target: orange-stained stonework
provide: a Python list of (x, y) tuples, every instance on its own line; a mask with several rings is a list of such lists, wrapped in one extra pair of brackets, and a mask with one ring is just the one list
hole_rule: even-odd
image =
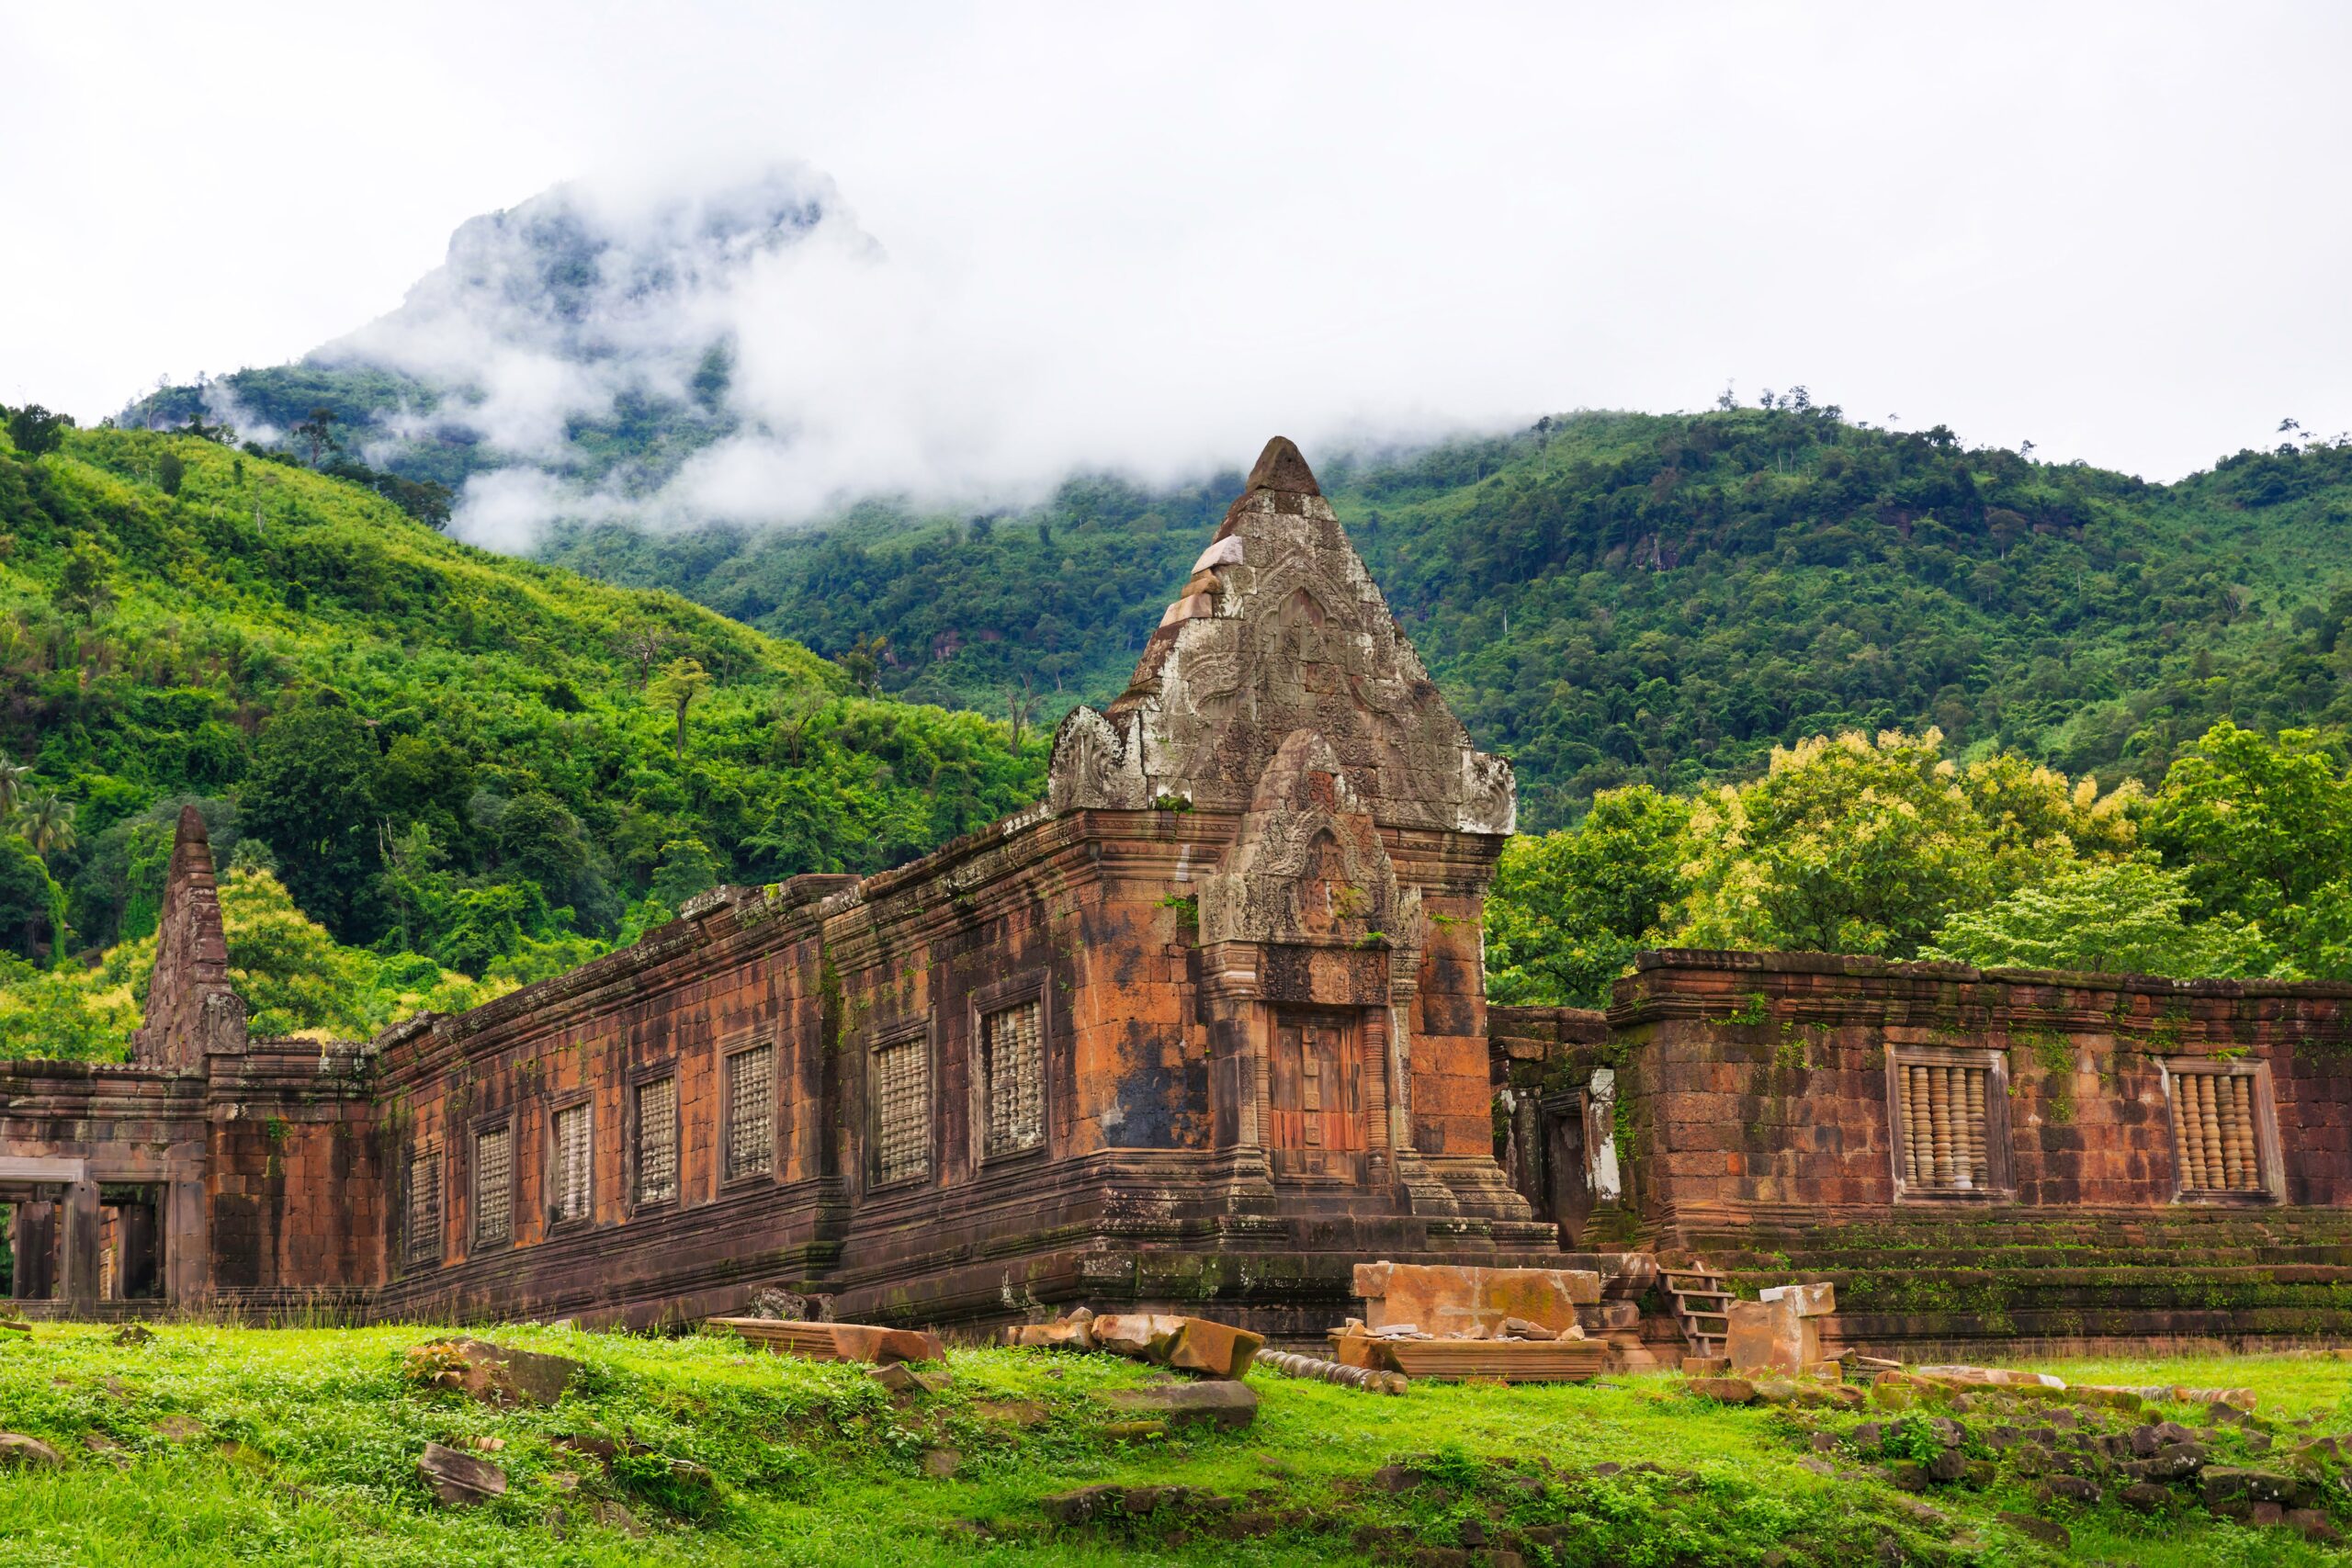
[[(1381, 1258), (1554, 1262), (1557, 1227), (1536, 1219), (1493, 1159), (1480, 952), (1483, 894), (1514, 815), (1509, 766), (1476, 750), (1422, 670), (1294, 446), (1272, 443), (1114, 704), (1073, 714), (1057, 736), (1048, 802), (892, 873), (715, 891), (632, 948), (460, 1016), (412, 1019), (362, 1048), (248, 1041), (231, 989), (200, 820), (182, 825), (153, 1008), (131, 1067), (0, 1069), (0, 1145), (22, 1164), (29, 1254), (72, 1259), (73, 1279), (40, 1292), (94, 1306), (87, 1210), (136, 1176), (167, 1216), (156, 1300), (276, 1301), (306, 1291), (373, 1315), (573, 1315), (635, 1322), (734, 1311), (769, 1285), (824, 1295), (842, 1317), (956, 1325), (1021, 1317), (1057, 1303), (1199, 1305), (1278, 1331), (1317, 1334), (1350, 1304), (1353, 1264)], [(126, 1139), (102, 1117), (40, 1114), (61, 1094), (153, 1103), (161, 1140)], [(41, 1202), (65, 1213), (70, 1238), (43, 1247)]]
[(1193, 1313), (1302, 1340), (1363, 1312), (1359, 1264), (1588, 1269), (1600, 1299), (1572, 1303), (1582, 1325), (1673, 1359), (1678, 1331), (1652, 1283), (1695, 1251), (1741, 1290), (1797, 1279), (1835, 1283), (1826, 1345), (2195, 1338), (2246, 1343), (2352, 1332), (2352, 987), (2016, 974), (1802, 954), (1644, 953), (1608, 1012), (1487, 1007), (1482, 956), (1484, 897), (1516, 817), (1510, 766), (1476, 750), (1419, 662), (1294, 446), (1271, 443), (1114, 702), (1061, 723), (1043, 803), (893, 872), (714, 890), (634, 946), (461, 1015), (414, 1017), (364, 1044), (252, 1039), (232, 988), (202, 818), (182, 817), (146, 1016), (127, 1066), (0, 1062), (0, 1201), (8, 1203), (17, 1311), (97, 1314), (186, 1308), (411, 1318), (539, 1316), (640, 1325), (741, 1312), (770, 1287), (818, 1297), (841, 1319), (955, 1329), (1049, 1317), (1063, 1307)]

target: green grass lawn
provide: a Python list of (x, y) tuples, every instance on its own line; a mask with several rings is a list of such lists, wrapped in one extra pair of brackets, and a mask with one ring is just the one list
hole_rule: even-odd
[[(30, 1337), (0, 1333), (0, 1428), (49, 1441), (64, 1466), (0, 1471), (0, 1563), (1118, 1563), (1496, 1562), (1652, 1563), (2112, 1561), (2146, 1566), (2340, 1561), (2288, 1529), (2233, 1524), (2193, 1507), (2151, 1521), (2108, 1502), (2073, 1512), (2038, 1503), (2030, 1480), (1909, 1495), (1866, 1472), (1881, 1457), (1843, 1449), (1826, 1457), (1846, 1478), (1815, 1473), (1815, 1432), (1842, 1435), (1888, 1414), (1725, 1407), (1690, 1397), (1670, 1375), (1618, 1376), (1587, 1387), (1417, 1387), (1400, 1399), (1254, 1374), (1263, 1402), (1255, 1426), (1240, 1432), (1120, 1440), (1089, 1391), (1141, 1385), (1156, 1374), (1116, 1359), (1011, 1350), (956, 1351), (952, 1389), (895, 1401), (862, 1371), (753, 1354), (729, 1337), (657, 1340), (520, 1326), (484, 1337), (574, 1358), (583, 1368), (559, 1404), (503, 1412), (409, 1382), (402, 1357), (435, 1329), (256, 1330), (164, 1325), (149, 1344), (119, 1345), (104, 1326), (38, 1325)], [(2052, 1364), (2069, 1380), (2252, 1387), (2282, 1450), (2313, 1433), (2352, 1432), (2352, 1362), (2280, 1357)], [(504, 1498), (467, 1512), (436, 1509), (414, 1469), (426, 1441), (460, 1445), (492, 1437), (512, 1484)], [(645, 1465), (605, 1466), (553, 1438), (603, 1435), (708, 1468), (718, 1488), (701, 1519)], [(1219, 1500), (1060, 1524), (1041, 1500), (1097, 1484), (1191, 1488)], [(2071, 1557), (2001, 1521), (2004, 1512), (2062, 1518), (2073, 1534)], [(2039, 1422), (1979, 1398), (1963, 1423)], [(1381, 1486), (1374, 1472), (1402, 1462), (1419, 1484)], [(2235, 1428), (2217, 1428), (2217, 1464), (2245, 1441)], [(953, 1450), (953, 1475), (927, 1474), (926, 1458)], [(2197, 1426), (2202, 1412), (2169, 1405), (2161, 1413)]]

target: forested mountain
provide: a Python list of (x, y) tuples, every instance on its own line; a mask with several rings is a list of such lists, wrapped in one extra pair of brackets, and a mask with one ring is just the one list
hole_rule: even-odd
[(0, 839), (0, 942), (38, 962), (152, 931), (173, 819), (190, 799), (205, 812), (222, 863), (269, 873), (340, 944), (424, 955), (461, 973), (522, 978), (572, 961), (715, 881), (763, 881), (814, 869), (872, 870), (899, 862), (1026, 804), (1042, 787), (1044, 739), (1014, 742), (1005, 724), (859, 694), (835, 664), (666, 593), (617, 589), (455, 543), (358, 486), (186, 436), (68, 429), (22, 417), (0, 449), (0, 744), (9, 831)]
[[(1531, 827), (1573, 820), (1596, 789), (1639, 781), (1672, 787), (1755, 772), (1772, 746), (1838, 729), (1939, 726), (1957, 751), (2013, 749), (2077, 773), (2155, 781), (2179, 748), (2224, 714), (2256, 728), (2352, 720), (2341, 634), (2352, 606), (2352, 447), (2315, 444), (2243, 453), (2174, 486), (1961, 444), (1948, 432), (1864, 428), (1799, 400), (1688, 415), (1578, 413), (1492, 440), (1454, 443), (1398, 460), (1327, 460), (1319, 477), (1396, 612), (1480, 744), (1514, 756)], [(831, 526), (808, 531), (652, 533), (622, 524), (559, 528), (544, 557), (611, 581), (665, 587), (831, 655), (875, 658), (883, 689), (1000, 712), (1025, 679), (1048, 695), (1047, 718), (1076, 698), (1113, 695), (1236, 485), (1238, 474), (1159, 493), (1102, 477), (1074, 479), (1040, 508), (978, 518), (914, 517), (872, 502)]]
[[(1959, 441), (1943, 426), (1903, 433), (1850, 423), (1803, 393), (1692, 414), (1572, 413), (1510, 434), (1389, 454), (1310, 453), (1342, 519), (1478, 743), (1514, 757), (1530, 826), (1573, 822), (1598, 789), (1640, 781), (1675, 788), (1756, 773), (1772, 746), (1848, 728), (1939, 727), (1962, 756), (2006, 746), (2074, 773), (2155, 781), (2182, 745), (2223, 715), (2254, 728), (2346, 722), (2338, 645), (2352, 529), (2352, 446), (2292, 440), (2169, 485)], [(446, 520), (615, 584), (666, 589), (837, 660), (867, 689), (1048, 725), (1074, 701), (1112, 696), (1239, 480), (1236, 470), (1159, 490), (1106, 474), (1076, 474), (1040, 504), (982, 513), (926, 511), (891, 498), (918, 477), (839, 459), (803, 416), (828, 404), (824, 372), (753, 339), (816, 321), (887, 264), (825, 178), (785, 165), (718, 190), (625, 201), (567, 186), (468, 222), (399, 310), (294, 364), (159, 391), (125, 411), (124, 424), (213, 430), (236, 423), (263, 447), (368, 485), (425, 520)]]

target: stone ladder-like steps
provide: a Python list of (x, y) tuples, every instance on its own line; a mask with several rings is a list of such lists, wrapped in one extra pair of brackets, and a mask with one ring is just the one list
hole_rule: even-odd
[(1695, 1357), (1720, 1357), (1728, 1334), (1727, 1308), (1731, 1296), (1721, 1275), (1709, 1269), (1702, 1260), (1694, 1260), (1690, 1268), (1667, 1268), (1662, 1270), (1662, 1285), (1672, 1302), (1674, 1316), (1685, 1340), (1687, 1354)]

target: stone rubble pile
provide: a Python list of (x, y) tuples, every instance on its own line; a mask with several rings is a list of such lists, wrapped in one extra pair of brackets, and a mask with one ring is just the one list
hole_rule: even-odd
[(1206, 1319), (1179, 1314), (1095, 1314), (1081, 1305), (1051, 1323), (1012, 1326), (1004, 1331), (1003, 1342), (1011, 1346), (1110, 1352), (1171, 1369), (1229, 1381), (1243, 1378), (1265, 1341), (1261, 1335)]
[[(2311, 1417), (2290, 1426), (2263, 1418), (2250, 1390), (2068, 1385), (2047, 1373), (1955, 1365), (1876, 1370), (1858, 1364), (1852, 1371), (1870, 1383), (1829, 1382), (1826, 1372), (1800, 1379), (1701, 1374), (1686, 1382), (1691, 1395), (1729, 1404), (1771, 1404), (1859, 1414), (1874, 1404), (1873, 1417), (1849, 1427), (1821, 1424), (1810, 1430), (1808, 1469), (1842, 1479), (1877, 1478), (1914, 1493), (1955, 1486), (1979, 1491), (2007, 1482), (2026, 1483), (2045, 1510), (2061, 1512), (2111, 1497), (2135, 1511), (2166, 1517), (2191, 1506), (2253, 1524), (2291, 1527), (2314, 1541), (2335, 1544), (2341, 1537), (2327, 1509), (2352, 1506), (2352, 1434), (2318, 1433)], [(2063, 1541), (2064, 1527), (2034, 1516), (2003, 1516), (2029, 1535)], [(2153, 1403), (2197, 1407), (2193, 1427), (2147, 1408)]]

